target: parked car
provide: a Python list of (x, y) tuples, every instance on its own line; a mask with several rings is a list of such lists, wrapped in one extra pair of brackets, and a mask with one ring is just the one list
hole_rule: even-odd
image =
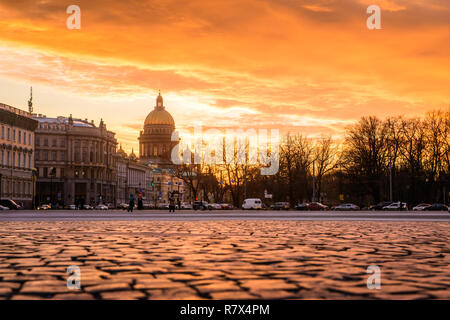
[(262, 209), (262, 203), (261, 199), (257, 198), (248, 198), (250, 199), (245, 199), (242, 205), (242, 209), (246, 210), (251, 210), (255, 209), (257, 210)]
[(39, 206), (35, 209), (40, 210), (47, 210), (51, 209), (51, 206), (48, 204), (43, 204)]
[(168, 210), (169, 208), (169, 204), (167, 203), (162, 203), (157, 205), (157, 209), (161, 209)]
[(289, 210), (290, 206), (289, 208), (289, 202), (276, 202), (273, 206), (273, 210)]
[(407, 204), (403, 202), (394, 202), (382, 208), (382, 210), (408, 210)]
[(233, 205), (228, 203), (222, 203), (220, 204), (223, 210), (231, 210), (233, 209)]
[(193, 208), (192, 204), (186, 202), (182, 202), (181, 205), (181, 209), (184, 210), (189, 210), (193, 209)]
[(209, 204), (208, 207), (209, 210), (222, 210), (222, 206), (221, 205), (216, 203), (211, 203), (213, 204)]
[(416, 211), (422, 211), (426, 208), (430, 206), (431, 206), (431, 204), (423, 203), (422, 203), (412, 208), (414, 209), (411, 210)]
[(447, 211), (449, 207), (444, 204), (435, 203), (428, 207), (424, 208), (424, 211)]
[(94, 209), (91, 205), (85, 204), (82, 206), (83, 211), (84, 210), (93, 210)]
[(70, 205), (69, 206), (68, 204), (67, 209), (72, 210), (77, 210), (78, 209), (77, 206), (76, 206), (73, 204)]
[(11, 210), (9, 208), (4, 206), (0, 205), (0, 211), (5, 210)]
[(308, 204), (306, 203), (300, 203), (302, 204), (298, 204), (295, 206), (295, 210), (298, 210), (303, 211), (308, 210)]
[(383, 207), (390, 205), (393, 202), (387, 201), (383, 201), (385, 202), (379, 202), (379, 203), (375, 205), (371, 205), (369, 208), (369, 210), (375, 211), (376, 210), (383, 210)]
[(96, 206), (95, 209), (96, 210), (108, 210), (108, 206), (107, 206), (103, 204), (100, 204)]
[(21, 206), (12, 200), (10, 199), (3, 199), (5, 200), (0, 200), (0, 205), (7, 207), (11, 210), (18, 210), (22, 208)]
[(354, 204), (350, 203), (345, 203), (347, 204), (341, 204), (334, 207), (334, 210), (339, 211), (349, 211), (360, 210), (360, 207)]
[(120, 203), (117, 207), (120, 209), (124, 209), (124, 210), (128, 208), (129, 206), (129, 204), (125, 203)]
[(193, 208), (195, 210), (206, 210), (208, 207), (208, 202), (204, 201), (194, 201)]
[(327, 208), (329, 207), (318, 202), (312, 202), (307, 204), (308, 208), (308, 210), (319, 210), (321, 211), (329, 209)]

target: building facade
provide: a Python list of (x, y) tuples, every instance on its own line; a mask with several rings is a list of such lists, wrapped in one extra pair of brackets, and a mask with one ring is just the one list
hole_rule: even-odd
[(128, 156), (121, 146), (116, 155), (117, 175), (117, 193), (116, 197), (117, 201), (117, 205), (129, 203), (129, 196), (131, 194), (138, 199), (142, 199), (144, 206), (152, 205), (152, 175), (153, 168), (150, 166), (139, 162), (137, 157), (133, 152)]
[(36, 200), (38, 204), (48, 203), (57, 204), (61, 206), (73, 204), (78, 205), (89, 204), (94, 205), (100, 203), (115, 204), (116, 188), (117, 183), (115, 157), (117, 142), (115, 138), (115, 133), (107, 130), (102, 119), (97, 127), (92, 121), (66, 117), (48, 118), (43, 115), (33, 115), (33, 118), (39, 122), (36, 132), (35, 147), (35, 160), (37, 171)]
[(154, 202), (157, 206), (163, 204), (168, 204), (169, 198), (173, 195), (175, 199), (184, 202), (192, 202), (191, 196), (188, 188), (186, 188), (182, 180), (174, 175), (173, 170), (169, 168), (153, 168), (153, 196)]
[(32, 115), (25, 111), (0, 103), (0, 196), (1, 199), (11, 199), (27, 208), (32, 208), (33, 204), (33, 198), (35, 190), (34, 181), (34, 132), (39, 122), (32, 119)]

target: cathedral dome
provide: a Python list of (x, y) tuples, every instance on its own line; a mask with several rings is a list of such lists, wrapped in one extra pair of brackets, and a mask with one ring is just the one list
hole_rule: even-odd
[(174, 120), (170, 113), (163, 109), (161, 110), (154, 109), (156, 110), (151, 111), (146, 118), (144, 124), (144, 126), (149, 125), (170, 125), (174, 126)]
[(175, 124), (174, 120), (170, 113), (166, 111), (164, 106), (163, 105), (163, 101), (162, 97), (159, 92), (159, 94), (157, 98), (157, 103), (154, 109), (148, 115), (145, 120), (144, 125), (144, 126), (151, 125), (167, 125), (174, 126)]

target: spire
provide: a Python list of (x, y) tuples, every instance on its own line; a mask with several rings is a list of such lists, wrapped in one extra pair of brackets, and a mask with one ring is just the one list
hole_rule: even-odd
[(29, 113), (33, 113), (33, 109), (32, 94), (32, 87), (30, 87), (30, 97), (28, 101), (28, 109)]
[(163, 98), (162, 98), (160, 90), (159, 89), (159, 93), (158, 96), (156, 100), (156, 108), (162, 109), (164, 107), (163, 104)]

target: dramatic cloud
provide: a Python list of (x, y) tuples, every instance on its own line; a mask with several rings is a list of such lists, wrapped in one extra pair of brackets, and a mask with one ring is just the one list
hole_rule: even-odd
[[(120, 141), (136, 149), (139, 129), (146, 115), (153, 107), (157, 89), (161, 88), (169, 111), (174, 115), (178, 129), (188, 130), (197, 119), (212, 127), (272, 127), (314, 135), (325, 134), (339, 135), (344, 127), (362, 116), (372, 114), (382, 117), (401, 114), (418, 115), (429, 109), (450, 105), (450, 2), (443, 0), (355, 0), (205, 1), (201, 0), (131, 1), (72, 1), (81, 7), (81, 30), (67, 30), (66, 25), (66, 3), (54, 0), (1, 0), (0, 8), (0, 101), (20, 107), (25, 105), (28, 85), (35, 86), (36, 109), (51, 116), (72, 113), (84, 117), (105, 119), (109, 127), (117, 132)], [(366, 27), (366, 7), (377, 3), (382, 9), (382, 30), (369, 31)]]

